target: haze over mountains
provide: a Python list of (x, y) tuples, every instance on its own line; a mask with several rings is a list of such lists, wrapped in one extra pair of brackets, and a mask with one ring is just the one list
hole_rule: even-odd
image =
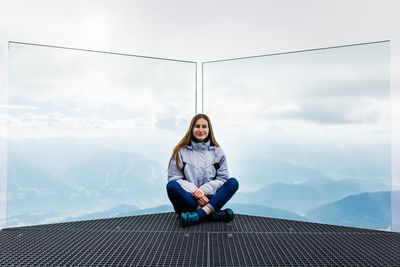
[[(320, 206), (307, 212), (306, 215), (311, 221), (348, 226), (377, 229), (388, 229), (391, 224), (392, 219), (391, 214), (391, 191), (386, 191), (382, 192), (365, 193), (349, 196), (336, 202), (328, 203)], [(392, 192), (397, 194), (400, 192)]]
[[(237, 213), (258, 216), (313, 222), (372, 229), (387, 230), (391, 228), (391, 192), (376, 192), (372, 193), (364, 193), (347, 197), (341, 200), (329, 203), (307, 212), (302, 216), (294, 213), (261, 205), (253, 204), (230, 203), (225, 206), (231, 208)], [(173, 212), (173, 208), (171, 204), (162, 205), (145, 209), (140, 209), (135, 206), (121, 204), (110, 209), (99, 212), (95, 212), (79, 216), (66, 216), (54, 211), (40, 212), (26, 212), (16, 215), (10, 217), (10, 222), (8, 227), (24, 225), (50, 223), (68, 221), (76, 221), (106, 218), (130, 216), (168, 212)], [(400, 191), (395, 193), (400, 195)]]
[[(11, 226), (124, 216), (173, 211), (165, 192), (166, 176), (166, 166), (155, 160), (151, 160), (138, 154), (114, 149), (99, 149), (95, 146), (91, 149), (87, 149), (89, 145), (81, 143), (81, 147), (67, 148), (61, 145), (52, 160), (52, 152), (48, 150), (41, 155), (36, 149), (28, 148), (25, 154), (23, 149), (14, 149), (9, 153), (8, 164), (8, 219), (7, 226)], [(266, 159), (255, 157), (241, 157), (240, 160), (244, 167), (238, 172), (233, 168), (235, 176), (239, 177), (240, 186), (257, 189), (250, 192), (240, 189), (229, 204), (237, 213), (307, 221), (315, 221), (334, 224), (381, 229), (390, 227), (390, 185), (368, 179), (349, 179), (335, 180), (315, 169), (274, 159)], [(350, 216), (348, 212), (355, 209), (362, 213), (355, 217)], [(372, 209), (365, 209), (362, 205), (370, 205)], [(35, 157), (29, 150), (36, 151)], [(233, 162), (238, 161), (234, 157)], [(360, 222), (357, 218), (363, 218)]]
[(242, 193), (240, 192), (234, 197), (234, 201), (240, 203), (250, 203), (254, 204), (267, 205), (270, 207), (277, 208), (297, 213), (301, 213), (326, 203), (336, 201), (348, 196), (366, 192), (371, 192), (391, 190), (391, 187), (387, 185), (363, 180), (348, 179), (336, 181), (330, 179), (318, 180), (313, 179), (302, 183), (297, 184), (275, 183), (269, 184), (251, 193)]

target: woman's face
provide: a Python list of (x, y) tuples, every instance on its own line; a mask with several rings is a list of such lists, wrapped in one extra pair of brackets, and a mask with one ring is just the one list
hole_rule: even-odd
[(200, 141), (204, 141), (207, 137), (209, 133), (209, 129), (207, 120), (200, 118), (195, 123), (193, 130), (193, 135), (196, 139)]

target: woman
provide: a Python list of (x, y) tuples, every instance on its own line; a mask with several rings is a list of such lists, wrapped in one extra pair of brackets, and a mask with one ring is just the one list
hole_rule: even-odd
[(168, 177), (167, 192), (176, 212), (180, 215), (182, 226), (194, 225), (207, 218), (216, 221), (231, 221), (234, 215), (231, 209), (220, 210), (238, 189), (238, 181), (234, 178), (229, 178), (225, 154), (216, 141), (213, 132), (211, 122), (208, 116), (204, 114), (197, 114), (192, 119), (188, 130), (183, 138), (173, 150), (168, 167)]

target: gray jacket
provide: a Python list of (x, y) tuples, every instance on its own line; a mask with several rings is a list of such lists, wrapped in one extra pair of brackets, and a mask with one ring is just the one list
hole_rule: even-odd
[[(183, 189), (190, 193), (194, 192), (197, 188), (201, 188), (205, 191), (206, 195), (214, 195), (219, 188), (226, 182), (229, 177), (226, 159), (224, 152), (220, 147), (210, 146), (210, 141), (203, 143), (196, 143), (191, 140), (191, 145), (180, 149), (178, 153), (179, 157), (179, 165), (182, 169), (183, 163), (185, 163), (184, 172), (185, 176), (178, 170), (176, 163), (175, 156), (173, 156), (170, 167), (168, 171), (168, 181), (175, 180), (181, 185)], [(216, 172), (215, 163), (219, 163), (219, 168)]]

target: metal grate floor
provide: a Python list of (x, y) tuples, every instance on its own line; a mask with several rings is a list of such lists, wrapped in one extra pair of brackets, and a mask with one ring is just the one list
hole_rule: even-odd
[(322, 266), (327, 265), (400, 266), (400, 234), (363, 229), (243, 215), (236, 215), (234, 220), (229, 223), (207, 221), (195, 226), (180, 228), (178, 216), (173, 213), (161, 213), (148, 215), (44, 225), (3, 229), (0, 233), (0, 266)]

